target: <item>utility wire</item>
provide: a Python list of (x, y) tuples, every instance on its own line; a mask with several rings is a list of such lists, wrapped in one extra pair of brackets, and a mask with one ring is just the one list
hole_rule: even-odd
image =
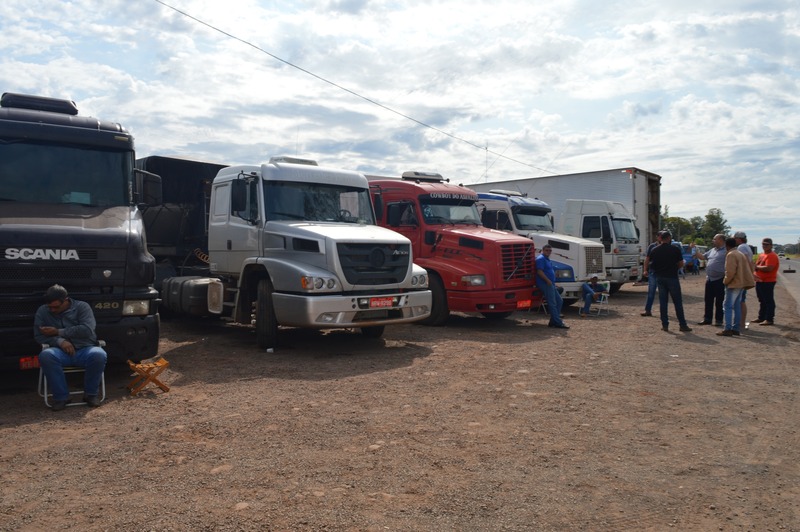
[(426, 128), (430, 129), (451, 138), (496, 156), (495, 162), (500, 158), (541, 171), (552, 173), (547, 170), (504, 155), (509, 146), (501, 153), (496, 152), (453, 134), (421, 121), (338, 84), (273, 54), (249, 41), (241, 38), (204, 21), (161, 0), (153, 0), (161, 5), (210, 29), (242, 43), (274, 59), (347, 93)]

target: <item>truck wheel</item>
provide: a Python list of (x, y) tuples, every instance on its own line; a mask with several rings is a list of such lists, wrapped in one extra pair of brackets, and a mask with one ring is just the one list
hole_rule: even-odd
[(495, 320), (501, 320), (511, 316), (514, 312), (507, 311), (505, 312), (481, 313), (486, 319)]
[(265, 349), (275, 347), (277, 342), (277, 337), (278, 325), (273, 306), (272, 297), (274, 290), (272, 283), (267, 279), (261, 279), (258, 284), (257, 291), (256, 314), (256, 333), (258, 346)]
[(616, 293), (621, 289), (622, 285), (621, 283), (611, 283), (609, 288), (609, 292), (610, 294), (614, 294)]
[(436, 275), (432, 274), (429, 278), (429, 288), (432, 293), (432, 307), (430, 316), (427, 318), (418, 322), (423, 325), (434, 326), (439, 326), (444, 324), (447, 320), (449, 316), (449, 311), (447, 303), (447, 297), (442, 280)]
[(561, 306), (567, 307), (565, 306), (570, 306), (574, 304), (579, 300), (577, 299), (572, 298), (568, 299), (563, 299), (563, 305)]
[(384, 332), (385, 326), (372, 326), (368, 327), (361, 327), (361, 334), (366, 338), (380, 338)]

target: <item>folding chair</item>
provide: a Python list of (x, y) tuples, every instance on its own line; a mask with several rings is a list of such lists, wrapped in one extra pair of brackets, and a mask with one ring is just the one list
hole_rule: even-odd
[[(47, 378), (42, 368), (40, 367), (38, 387), (38, 393), (44, 400), (46, 406), (51, 407), (49, 399), (53, 395), (48, 389)], [(85, 373), (85, 368), (77, 366), (65, 366), (63, 370), (65, 374)], [(99, 388), (100, 402), (104, 401), (106, 397), (106, 390), (104, 372), (101, 375), (100, 387)], [(81, 388), (69, 391), (69, 395), (84, 395), (85, 390)], [(86, 405), (86, 402), (75, 402), (69, 401), (66, 406), (75, 406)]]
[(606, 315), (609, 315), (609, 304), (608, 293), (604, 292), (599, 292), (597, 300), (593, 302), (593, 309), (596, 310), (596, 316), (599, 316), (605, 310)]
[[(49, 399), (53, 395), (48, 390), (47, 378), (42, 368), (40, 367), (38, 383), (38, 393), (44, 400), (45, 406), (51, 407)], [(65, 375), (81, 373), (85, 373), (85, 368), (78, 366), (65, 366), (63, 369)], [(104, 371), (101, 376), (100, 386), (98, 390), (101, 402), (105, 400), (106, 396), (106, 389)], [(85, 390), (82, 388), (69, 391), (69, 396), (76, 395), (84, 396)], [(87, 405), (85, 401), (75, 402), (69, 401), (66, 406), (78, 406)], [(102, 347), (106, 345), (105, 341), (101, 340), (97, 344)], [(42, 350), (51, 347), (46, 344), (42, 344)]]
[(135, 377), (127, 386), (132, 396), (134, 396), (150, 383), (154, 384), (160, 388), (165, 392), (169, 392), (169, 387), (157, 377), (169, 367), (169, 362), (162, 358), (160, 358), (154, 362), (140, 363), (135, 363), (130, 360), (127, 361), (131, 370), (136, 373)]

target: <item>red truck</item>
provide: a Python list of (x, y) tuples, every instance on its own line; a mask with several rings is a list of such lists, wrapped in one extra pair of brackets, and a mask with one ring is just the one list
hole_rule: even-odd
[(472, 190), (445, 182), (441, 175), (417, 172), (405, 172), (400, 179), (375, 176), (368, 176), (378, 224), (398, 232), (410, 239), (415, 263), (429, 271), (429, 287), (432, 292), (432, 311), (430, 317), (419, 323), (430, 325), (442, 325), (447, 319), (450, 312), (479, 313), (490, 319), (504, 319), (517, 310), (529, 310), (532, 306), (535, 278), (535, 250), (532, 240), (506, 232), (484, 228), (476, 205), (479, 196)]

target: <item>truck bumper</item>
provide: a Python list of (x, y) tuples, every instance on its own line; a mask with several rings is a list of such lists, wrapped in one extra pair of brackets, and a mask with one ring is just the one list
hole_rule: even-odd
[(109, 357), (109, 361), (122, 362), (128, 359), (137, 362), (155, 356), (158, 352), (158, 346), (160, 330), (160, 316), (157, 314), (143, 317), (127, 317), (113, 323), (98, 323), (96, 329), (97, 336), (106, 342), (105, 349)]
[(448, 307), (450, 311), (478, 313), (497, 312), (511, 312), (519, 310), (527, 310), (531, 308), (534, 286), (511, 290), (481, 291), (470, 291), (472, 292), (448, 290), (447, 295)]
[(608, 281), (615, 284), (622, 284), (628, 282), (632, 282), (638, 279), (639, 273), (638, 267), (633, 267), (629, 268), (612, 268), (607, 270), (608, 276)]
[(555, 286), (563, 288), (562, 299), (567, 300), (580, 300), (582, 297), (582, 288), (583, 282), (557, 282)]
[[(273, 299), (277, 320), (280, 325), (310, 328), (346, 328), (375, 326), (408, 323), (424, 319), (430, 315), (432, 303), (432, 296), (429, 289), (406, 293), (352, 296), (346, 295), (316, 296), (303, 296), (280, 293), (273, 293)], [(377, 302), (388, 301), (388, 298), (397, 298), (397, 303), (390, 307), (370, 307), (370, 301)]]

